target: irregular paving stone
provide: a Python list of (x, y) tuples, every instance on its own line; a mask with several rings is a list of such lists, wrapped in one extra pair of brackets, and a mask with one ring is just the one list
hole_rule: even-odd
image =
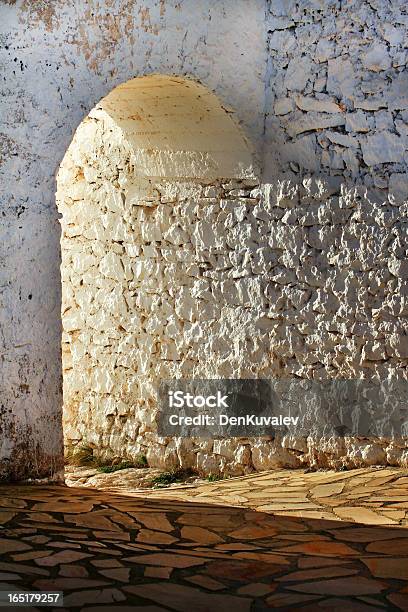
[(45, 567), (52, 567), (59, 564), (63, 564), (76, 562), (82, 559), (88, 558), (91, 556), (85, 553), (69, 550), (64, 550), (66, 551), (61, 551), (44, 558), (36, 559), (35, 562), (39, 565)]
[(397, 510), (393, 510), (385, 511), (381, 509), (380, 513), (385, 516), (385, 517), (390, 518), (394, 521), (392, 522), (398, 522), (405, 518), (406, 514), (406, 512), (402, 510), (401, 511)]
[(213, 513), (207, 516), (193, 512), (189, 514), (184, 514), (176, 519), (176, 522), (183, 524), (197, 526), (214, 530), (227, 530), (230, 528), (236, 527), (237, 519), (236, 517), (218, 513)]
[(112, 558), (114, 559), (94, 559), (90, 560), (90, 563), (96, 567), (109, 568), (122, 567), (122, 566), (121, 562), (117, 559)]
[(173, 569), (168, 567), (146, 567), (144, 571), (144, 576), (146, 577), (150, 577), (166, 579), (170, 578)]
[(349, 528), (342, 528), (338, 530), (328, 530), (336, 538), (349, 542), (359, 542), (363, 543), (368, 542), (372, 542), (386, 540), (403, 537), (408, 537), (408, 530), (405, 534), (403, 530), (396, 530), (396, 529), (372, 527), (368, 525), (363, 527), (357, 526)]
[(357, 556), (359, 552), (345, 544), (337, 542), (311, 542), (307, 543), (288, 546), (280, 550), (283, 552), (301, 553), (310, 555), (325, 556), (341, 555), (347, 557)]
[(27, 507), (27, 502), (23, 500), (25, 499), (20, 499), (8, 497), (4, 497), (0, 499), (0, 507), (5, 508), (9, 507), (10, 508), (16, 509), (25, 508)]
[(404, 612), (408, 610), (408, 601), (407, 594), (405, 593), (393, 593), (389, 595), (387, 595), (387, 598), (391, 603)]
[(120, 527), (116, 525), (111, 521), (100, 513), (96, 512), (91, 512), (87, 513), (70, 515), (64, 515), (65, 520), (67, 523), (71, 522), (79, 526), (85, 527), (89, 527), (90, 529), (112, 531), (120, 531)]
[(219, 550), (232, 551), (242, 551), (255, 550), (259, 550), (259, 547), (247, 543), (243, 543), (233, 542), (235, 543), (225, 544), (217, 544), (215, 548), (215, 549)]
[(46, 502), (42, 503), (40, 502), (34, 505), (32, 509), (45, 512), (62, 512), (68, 514), (77, 514), (86, 513), (91, 511), (95, 503), (87, 502), (74, 502), (67, 500), (65, 501)]
[(241, 595), (246, 595), (256, 597), (261, 597), (265, 595), (274, 591), (277, 585), (273, 584), (254, 583), (238, 588), (237, 593)]
[(231, 537), (235, 539), (252, 540), (264, 538), (276, 535), (277, 529), (273, 527), (266, 525), (265, 526), (261, 525), (246, 525), (227, 534)]
[(30, 513), (27, 517), (28, 520), (32, 521), (50, 523), (55, 523), (58, 521), (49, 514), (44, 512), (30, 512)]
[[(149, 544), (136, 543), (130, 542), (132, 543), (124, 544), (116, 543), (116, 546), (126, 551), (159, 551), (161, 550), (159, 546), (147, 545)], [(117, 554), (121, 554), (116, 551), (115, 553), (112, 549), (108, 553), (113, 555)]]
[(144, 542), (154, 544), (171, 544), (177, 541), (178, 539), (164, 532), (155, 531), (147, 529), (141, 529), (138, 534), (136, 540), (138, 542)]
[(356, 569), (340, 567), (329, 567), (324, 567), (324, 571), (322, 571), (321, 567), (314, 569), (304, 570), (286, 574), (283, 576), (275, 579), (279, 582), (286, 582), (308, 580), (317, 578), (321, 578), (323, 573), (324, 578), (340, 577), (345, 576), (351, 576), (357, 574), (358, 570)]
[(95, 530), (93, 533), (97, 539), (104, 539), (117, 541), (120, 540), (125, 541), (129, 541), (130, 539), (130, 535), (128, 532), (120, 531), (99, 531)]
[(282, 570), (282, 566), (262, 561), (250, 560), (234, 560), (227, 559), (220, 561), (215, 561), (207, 565), (203, 572), (215, 578), (222, 579), (248, 581), (256, 579), (260, 579), (266, 577), (271, 577)]
[(362, 561), (369, 569), (372, 575), (379, 578), (393, 578), (401, 580), (408, 580), (408, 564), (400, 558), (377, 557), (373, 558), (362, 557)]
[(13, 581), (18, 580), (22, 580), (22, 577), (16, 574), (8, 573), (4, 572), (0, 572), (0, 582), (3, 581), (9, 580)]
[(250, 559), (258, 561), (264, 561), (271, 564), (285, 565), (289, 564), (288, 558), (282, 555), (267, 551), (263, 552), (239, 552), (233, 553), (232, 557), (238, 559)]
[(126, 596), (119, 590), (114, 588), (106, 588), (108, 589), (96, 590), (98, 589), (81, 591), (64, 596), (64, 607), (71, 607), (83, 606), (84, 604), (97, 602), (100, 603), (112, 603), (126, 600)]
[(312, 497), (319, 498), (324, 498), (329, 497), (335, 495), (341, 494), (344, 488), (344, 482), (333, 482), (335, 483), (322, 484), (315, 487), (311, 489), (311, 493)]
[(130, 529), (140, 529), (140, 524), (134, 520), (134, 518), (129, 516), (124, 513), (109, 510), (107, 513), (107, 517), (112, 521), (117, 524)]
[(354, 612), (372, 612), (375, 610), (384, 610), (377, 605), (374, 609), (371, 605), (366, 605), (357, 601), (354, 597), (353, 600), (342, 598), (329, 598), (311, 605), (305, 606), (303, 609), (307, 612), (315, 612), (315, 610), (330, 612), (343, 612), (348, 609)]
[(310, 568), (317, 568), (328, 567), (338, 565), (350, 564), (350, 559), (329, 558), (321, 557), (302, 557), (298, 559), (298, 567), (303, 569)]
[(188, 526), (184, 526), (180, 531), (181, 537), (184, 539), (191, 540), (198, 543), (203, 544), (217, 544), (223, 542), (223, 538), (212, 532), (208, 530), (201, 527)]
[(305, 593), (327, 595), (332, 595), (351, 596), (367, 594), (377, 594), (387, 589), (387, 584), (368, 579), (363, 576), (352, 576), (347, 578), (331, 579), (326, 580), (324, 579), (311, 583), (307, 583), (294, 585), (288, 585), (288, 589)]
[(380, 515), (375, 512), (369, 508), (364, 507), (360, 506), (354, 507), (342, 507), (334, 508), (334, 513), (338, 516), (343, 519), (351, 519), (359, 523), (367, 523), (373, 525), (388, 525), (393, 523), (392, 519)]
[(230, 610), (234, 609), (250, 612), (252, 600), (247, 598), (228, 595), (214, 594), (206, 594), (196, 589), (189, 587), (168, 583), (164, 585), (154, 583), (141, 585), (124, 587), (125, 591), (132, 593), (166, 606), (166, 605), (179, 612), (191, 612), (192, 609), (196, 612), (207, 612), (218, 608)]
[(279, 593), (268, 597), (266, 600), (267, 605), (272, 608), (276, 607), (285, 610), (289, 610), (296, 605), (298, 607), (304, 603), (311, 601), (316, 601), (318, 597), (310, 595), (304, 595), (283, 593)]
[[(303, 534), (278, 534), (277, 537), (269, 540), (269, 544), (278, 543), (284, 545), (288, 545), (288, 541), (299, 542), (309, 542), (326, 541), (331, 541), (331, 537), (317, 534)], [(262, 540), (262, 543), (258, 543), (263, 546), (268, 540)]]
[(408, 555), (408, 538), (396, 538), (389, 540), (385, 540), (378, 542), (372, 542), (366, 546), (366, 552), (382, 553), (390, 555)]
[(0, 525), (4, 525), (8, 523), (11, 519), (15, 517), (17, 513), (16, 512), (8, 511), (0, 511)]
[(225, 589), (225, 585), (207, 576), (197, 574), (197, 575), (186, 577), (185, 580), (192, 583), (204, 588), (212, 591), (216, 591)]
[(57, 541), (53, 541), (48, 543), (48, 545), (53, 548), (74, 549), (80, 549), (80, 544), (66, 541), (65, 542)]
[(209, 559), (216, 558), (225, 558), (225, 554), (219, 552), (213, 551), (205, 546), (205, 548), (196, 546), (194, 550), (190, 547), (186, 550), (183, 550), (180, 548), (177, 550), (178, 554), (188, 554), (186, 555), (205, 557)]
[(130, 579), (130, 568), (118, 568), (99, 570), (99, 574), (103, 576), (112, 580), (125, 583), (129, 583)]
[(50, 538), (46, 537), (48, 536), (38, 535), (34, 535), (36, 536), (31, 536), (23, 538), (23, 540), (37, 544), (44, 544), (50, 541)]
[(47, 576), (48, 572), (45, 570), (27, 565), (19, 563), (13, 563), (0, 561), (0, 571), (12, 572), (16, 572), (25, 575), (36, 575)]
[(151, 530), (158, 531), (171, 532), (174, 528), (167, 518), (165, 513), (155, 512), (148, 513), (146, 512), (140, 512), (136, 513), (129, 510), (129, 514), (136, 518), (137, 521), (143, 524), (146, 528)]
[(177, 554), (156, 553), (156, 554), (143, 555), (125, 558), (126, 561), (138, 564), (164, 566), (174, 568), (184, 568), (204, 564), (208, 559)]
[(24, 551), (31, 550), (31, 546), (22, 542), (15, 540), (0, 538), (0, 554), (4, 554), (10, 552)]
[(14, 562), (15, 561), (27, 561), (38, 558), (40, 558), (51, 555), (53, 551), (46, 551), (42, 550), (44, 551), (35, 551), (24, 553), (14, 555), (10, 555)]
[(106, 581), (89, 579), (85, 579), (77, 577), (73, 578), (67, 577), (57, 577), (59, 578), (44, 579), (38, 580), (33, 583), (33, 586), (37, 589), (46, 591), (59, 590), (63, 591), (68, 590), (73, 590), (87, 588), (104, 586), (108, 584)]
[(71, 565), (61, 565), (59, 571), (59, 576), (67, 577), (72, 578), (88, 578), (89, 574), (87, 569), (85, 567), (78, 565), (77, 566)]
[(381, 608), (386, 606), (384, 605), (383, 607), (383, 602), (380, 602), (379, 599), (373, 597), (367, 596), (361, 596), (357, 598), (359, 602), (360, 601), (366, 603), (372, 606), (376, 606)]
[(308, 519), (317, 519), (321, 520), (325, 519), (332, 520), (332, 515), (328, 512), (319, 511), (301, 510), (296, 511), (276, 511), (277, 516), (278, 515), (298, 517)]

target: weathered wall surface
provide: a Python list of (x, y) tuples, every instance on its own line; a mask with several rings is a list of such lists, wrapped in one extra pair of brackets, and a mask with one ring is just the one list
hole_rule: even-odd
[[(78, 124), (101, 97), (132, 76), (154, 72), (188, 75), (201, 80), (235, 110), (238, 118), (264, 160), (266, 189), (264, 219), (268, 245), (276, 254), (270, 288), (274, 297), (267, 316), (275, 352), (287, 374), (349, 376), (391, 373), (406, 376), (406, 285), (408, 278), (406, 255), (407, 151), (408, 147), (407, 10), (405, 2), (382, 0), (342, 2), (338, 0), (275, 0), (247, 2), (146, 2), (139, 4), (122, 0), (74, 4), (63, 0), (46, 4), (28, 0), (8, 1), (0, 5), (2, 27), (1, 54), (3, 81), (1, 153), (2, 239), (1, 381), (2, 401), (0, 464), (5, 477), (46, 474), (61, 448), (59, 269), (54, 174)], [(383, 441), (370, 450), (370, 443), (354, 441), (348, 447), (328, 444), (329, 453), (318, 454), (322, 444), (315, 442), (289, 452), (297, 465), (309, 452), (310, 460), (325, 464), (330, 453), (336, 466), (349, 454), (350, 464), (385, 461), (407, 463), (404, 441), (390, 447)], [(258, 441), (259, 452), (251, 452), (255, 467), (272, 466), (283, 445)], [(323, 187), (303, 181), (309, 176), (320, 177)], [(218, 445), (219, 456), (233, 451)]]
[[(408, 352), (407, 301), (408, 98), (407, 53), (408, 12), (406, 2), (381, 0), (341, 2), (337, 0), (271, 0), (267, 2), (268, 62), (266, 81), (266, 126), (264, 167), (265, 181), (277, 185), (279, 180), (286, 181), (282, 189), (284, 208), (274, 213), (280, 227), (277, 231), (292, 248), (279, 258), (280, 275), (275, 279), (282, 321), (280, 341), (274, 338), (274, 352), (283, 357), (287, 374), (305, 377), (406, 377)], [(373, 444), (363, 440), (310, 441), (298, 447), (300, 460), (308, 447), (309, 461), (316, 464), (349, 465), (385, 462), (407, 464), (408, 452), (405, 440), (395, 440), (390, 445), (380, 440)], [(315, 181), (308, 182), (309, 176), (319, 179), (326, 189), (320, 193)], [(264, 447), (265, 458), (272, 453), (267, 443)]]
[(405, 200), (408, 187), (407, 163), (408, 75), (406, 70), (408, 34), (408, 10), (405, 0), (354, 0), (345, 3), (338, 0), (270, 0), (267, 4), (268, 54), (266, 119), (265, 166), (266, 180), (284, 175), (296, 182), (306, 172), (340, 177), (341, 182), (355, 182), (379, 191), (379, 197), (386, 201), (389, 190), (397, 196), (398, 201)]
[[(241, 224), (246, 214), (260, 200), (259, 178), (255, 177), (251, 152), (237, 125), (208, 90), (188, 80), (153, 76), (135, 80), (117, 88), (82, 121), (59, 169), (57, 180), (57, 204), (62, 216), (62, 303), (65, 442), (68, 448), (75, 445), (92, 446), (100, 456), (134, 458), (143, 453), (152, 467), (174, 467), (180, 463), (209, 472), (215, 461), (212, 452), (202, 452), (198, 441), (178, 441), (177, 452), (173, 440), (157, 436), (157, 392), (161, 379), (247, 376), (256, 373), (251, 357), (246, 354), (245, 337), (256, 336), (262, 298), (262, 277), (242, 268), (241, 262), (252, 254), (249, 245), (257, 245), (257, 219)], [(261, 273), (264, 252), (254, 253)]]
[[(363, 192), (342, 190), (340, 197), (322, 181), (306, 180), (297, 188), (286, 181), (259, 188), (255, 180), (216, 181), (144, 180), (134, 174), (132, 147), (124, 146), (122, 134), (104, 112), (96, 111), (80, 126), (59, 174), (58, 200), (62, 218), (64, 425), (67, 446), (92, 445), (101, 456), (134, 458), (145, 453), (151, 466), (164, 468), (193, 467), (204, 473), (241, 474), (251, 470), (287, 466), (316, 465), (336, 468), (385, 463), (407, 466), (408, 452), (404, 440), (342, 438), (330, 439), (279, 437), (275, 439), (197, 440), (158, 437), (156, 431), (157, 389), (161, 380), (180, 378), (273, 378), (292, 377), (312, 379), (405, 376), (408, 359), (408, 340), (403, 319), (408, 309), (406, 281), (394, 252), (408, 222), (407, 206), (395, 210), (371, 202)], [(314, 407), (304, 404), (305, 413)]]
[[(278, 179), (272, 184), (259, 185), (257, 179), (223, 180), (141, 177), (158, 170), (155, 156), (149, 166), (137, 147), (144, 146), (120, 98), (126, 94), (131, 108), (136, 108), (140, 82), (115, 90), (115, 109), (122, 107), (119, 124), (103, 109), (111, 106), (103, 101), (79, 127), (59, 172), (57, 198), (62, 218), (64, 425), (67, 445), (91, 445), (102, 455), (133, 458), (144, 453), (153, 467), (195, 467), (201, 472), (239, 474), (254, 469), (306, 465), (349, 467), (376, 463), (407, 464), (408, 452), (404, 440), (343, 438), (323, 439), (282, 436), (276, 438), (203, 441), (158, 437), (156, 432), (157, 390), (161, 380), (180, 378), (255, 378), (341, 379), (405, 377), (408, 360), (408, 341), (404, 318), (408, 311), (407, 281), (400, 249), (405, 240), (408, 208), (373, 201), (362, 186), (351, 188), (330, 179), (305, 178), (301, 184)], [(178, 157), (180, 173), (211, 172), (211, 165), (197, 164), (185, 150), (186, 161)], [(232, 157), (236, 150), (227, 151), (227, 140), (212, 135), (211, 146), (219, 156)], [(164, 172), (177, 171), (172, 150), (160, 151), (171, 158), (160, 165)], [(164, 93), (166, 79), (150, 78), (142, 81)], [(198, 133), (189, 143), (197, 149), (206, 145)], [(182, 102), (183, 83), (171, 85)], [(374, 420), (392, 418), (377, 410)], [(314, 411), (305, 401), (304, 412)]]
[(75, 2), (68, 1), (6, 0), (0, 4), (0, 61), (2, 77), (0, 153), (1, 203), (1, 294), (0, 327), (1, 363), (0, 474), (2, 478), (22, 478), (58, 472), (61, 466), (62, 433), (61, 428), (61, 398), (59, 228), (55, 203), (55, 174), (76, 128), (94, 105), (117, 85), (137, 75), (153, 73), (187, 75), (200, 80), (217, 93), (225, 105), (238, 111), (236, 117), (259, 150), (263, 130), (265, 49), (265, 8), (262, 0), (207, 1), (185, 0), (174, 2), (148, 0), (141, 2), (122, 0)]
[[(105, 111), (95, 110), (80, 127), (59, 172), (57, 200), (62, 217), (62, 296), (64, 399), (64, 428), (67, 447), (81, 445), (94, 447), (99, 455), (134, 458), (140, 454), (146, 455), (151, 466), (171, 468), (180, 465), (216, 473), (219, 468), (212, 452), (197, 441), (162, 438), (157, 435), (157, 391), (161, 380), (177, 378), (251, 376), (260, 368), (252, 360), (257, 340), (269, 340), (258, 328), (263, 322), (261, 307), (264, 280), (259, 272), (267, 270), (263, 249), (254, 250), (258, 242), (257, 221), (254, 215), (244, 224), (245, 215), (258, 204), (260, 190), (254, 191), (257, 179), (187, 180), (141, 179), (134, 170), (134, 152)], [(258, 265), (257, 275), (251, 272), (250, 254)], [(266, 350), (262, 359), (266, 367), (269, 360)], [(241, 471), (246, 467), (240, 461), (235, 468)]]

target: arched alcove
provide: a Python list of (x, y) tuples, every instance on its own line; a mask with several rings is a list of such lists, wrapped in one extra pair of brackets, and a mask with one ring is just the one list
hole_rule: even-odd
[[(251, 148), (233, 118), (217, 97), (202, 85), (192, 80), (170, 76), (154, 75), (134, 79), (118, 87), (102, 100), (80, 124), (61, 164), (57, 179), (57, 203), (62, 216), (62, 301), (65, 444), (69, 447), (79, 444), (91, 445), (102, 455), (129, 457), (144, 453), (152, 466), (170, 467), (181, 464), (196, 468), (200, 449), (190, 441), (158, 439), (155, 424), (155, 401), (158, 382), (163, 379), (246, 375), (239, 347), (252, 316), (248, 310), (261, 292), (257, 279), (234, 278), (234, 269), (242, 257), (242, 249), (253, 240), (249, 223), (239, 240), (237, 224), (258, 201), (253, 189), (259, 184)], [(201, 463), (208, 461), (208, 453), (203, 455)]]

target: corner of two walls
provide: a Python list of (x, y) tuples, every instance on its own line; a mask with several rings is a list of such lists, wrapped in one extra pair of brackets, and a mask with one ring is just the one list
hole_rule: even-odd
[[(63, 362), (70, 400), (67, 405), (66, 436), (75, 443), (93, 436), (92, 443), (105, 452), (147, 453), (151, 464), (166, 467), (193, 465), (203, 472), (240, 474), (250, 470), (307, 465), (338, 468), (377, 464), (408, 465), (408, 449), (405, 439), (294, 439), (290, 438), (208, 441), (158, 439), (154, 432), (153, 401), (147, 401), (155, 378), (186, 376), (262, 377), (295, 375), (302, 378), (406, 378), (408, 343), (406, 316), (408, 312), (407, 219), (407, 189), (408, 107), (405, 42), (406, 16), (399, 7), (381, 3), (309, 3), (306, 12), (297, 3), (272, 0), (267, 4), (269, 61), (267, 70), (264, 186), (219, 180), (214, 185), (191, 181), (155, 184), (150, 195), (136, 185), (123, 215), (121, 189), (112, 169), (110, 193), (101, 209), (96, 197), (95, 213), (81, 246), (89, 255), (86, 265), (72, 245), (69, 263), (77, 269), (70, 280), (77, 307), (84, 308), (96, 327), (90, 354), (83, 347), (91, 339), (75, 330), (75, 308), (64, 312), (64, 326), (71, 345)], [(111, 316), (130, 320), (120, 337), (103, 338)], [(87, 396), (83, 381), (75, 381), (76, 372), (93, 371), (93, 392)], [(101, 285), (89, 291), (79, 284), (82, 276)], [(106, 232), (117, 231), (115, 246), (106, 248)], [(102, 260), (97, 274), (92, 263), (96, 258)], [(135, 414), (129, 414), (129, 400), (135, 404)], [(97, 239), (94, 248), (84, 242)], [(73, 234), (70, 245), (80, 240)]]

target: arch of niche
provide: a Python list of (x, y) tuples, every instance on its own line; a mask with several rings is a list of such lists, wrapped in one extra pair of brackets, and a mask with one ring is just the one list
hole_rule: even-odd
[(237, 352), (231, 345), (230, 331), (238, 320), (235, 303), (228, 303), (231, 264), (225, 228), (233, 206), (249, 196), (257, 182), (251, 147), (231, 116), (214, 94), (196, 81), (171, 76), (153, 75), (133, 79), (117, 87), (96, 106), (80, 124), (61, 164), (57, 178), (57, 204), (62, 217), (62, 294), (64, 405), (65, 446), (91, 445), (103, 456), (132, 457), (143, 452), (152, 466), (197, 465), (197, 449), (192, 442), (159, 439), (155, 432), (155, 395), (158, 381), (165, 378), (232, 376), (238, 374)]

